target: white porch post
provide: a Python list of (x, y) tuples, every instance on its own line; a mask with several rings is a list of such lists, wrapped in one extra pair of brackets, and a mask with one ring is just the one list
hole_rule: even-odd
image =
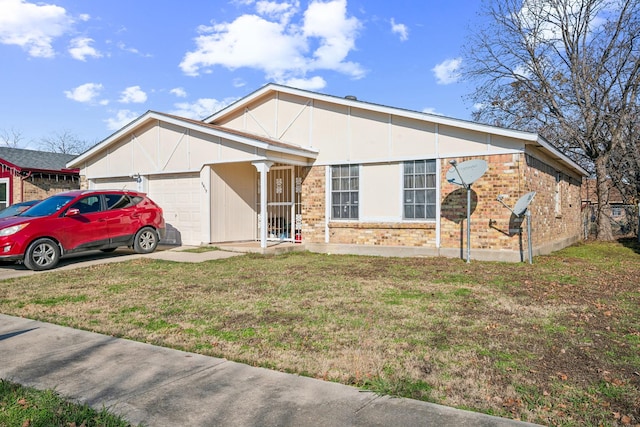
[(261, 248), (267, 248), (267, 174), (274, 162), (270, 161), (257, 161), (252, 163), (256, 168), (260, 176), (260, 205), (261, 209), (260, 214), (260, 242)]

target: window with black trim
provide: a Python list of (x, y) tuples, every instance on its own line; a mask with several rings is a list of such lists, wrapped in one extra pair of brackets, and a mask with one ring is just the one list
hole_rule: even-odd
[(358, 219), (359, 215), (359, 165), (340, 165), (331, 167), (331, 197), (332, 219)]
[(69, 208), (74, 208), (78, 209), (80, 214), (87, 214), (91, 213), (100, 212), (101, 210), (100, 200), (99, 196), (94, 195), (88, 196), (81, 199)]
[(404, 219), (413, 219), (431, 220), (435, 219), (436, 213), (436, 160), (417, 160), (413, 161), (404, 162), (404, 185), (403, 192), (404, 196), (403, 211)]
[(106, 194), (105, 197), (107, 204), (107, 210), (128, 208), (133, 206), (140, 202), (142, 198), (135, 196), (131, 196), (124, 194)]

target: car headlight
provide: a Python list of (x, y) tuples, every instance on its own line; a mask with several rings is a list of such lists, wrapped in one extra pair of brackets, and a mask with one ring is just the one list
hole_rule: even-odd
[(24, 228), (29, 224), (27, 223), (23, 223), (11, 227), (5, 228), (0, 230), (0, 237), (13, 235)]

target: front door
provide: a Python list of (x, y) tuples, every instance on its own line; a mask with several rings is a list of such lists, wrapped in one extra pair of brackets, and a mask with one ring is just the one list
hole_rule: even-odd
[(295, 216), (294, 207), (294, 202), (293, 167), (283, 166), (277, 166), (271, 168), (268, 173), (267, 204), (267, 236), (268, 240), (292, 240), (294, 235), (294, 220)]

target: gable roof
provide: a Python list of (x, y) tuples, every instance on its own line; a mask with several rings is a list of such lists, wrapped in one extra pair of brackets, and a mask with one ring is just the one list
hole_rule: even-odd
[(8, 147), (0, 147), (0, 162), (17, 170), (54, 172), (73, 173), (79, 172), (76, 170), (69, 170), (65, 165), (75, 157), (74, 155), (33, 150)]
[(214, 124), (227, 116), (244, 108), (258, 99), (269, 94), (279, 92), (344, 106), (356, 108), (429, 122), (436, 124), (443, 125), (500, 136), (519, 139), (526, 143), (542, 149), (549, 155), (565, 164), (583, 176), (590, 175), (583, 167), (558, 150), (544, 138), (536, 133), (504, 128), (466, 120), (452, 118), (434, 114), (421, 112), (362, 101), (352, 96), (342, 97), (314, 92), (281, 85), (273, 83), (268, 84), (233, 103), (203, 120), (203, 122)]
[(183, 127), (210, 135), (227, 139), (254, 147), (277, 152), (313, 158), (317, 157), (317, 150), (310, 149), (268, 138), (257, 136), (252, 134), (231, 129), (197, 120), (149, 110), (144, 114), (128, 124), (93, 147), (66, 163), (68, 167), (79, 167), (84, 160), (103, 150), (109, 146), (117, 142), (118, 139), (146, 123), (155, 120)]

